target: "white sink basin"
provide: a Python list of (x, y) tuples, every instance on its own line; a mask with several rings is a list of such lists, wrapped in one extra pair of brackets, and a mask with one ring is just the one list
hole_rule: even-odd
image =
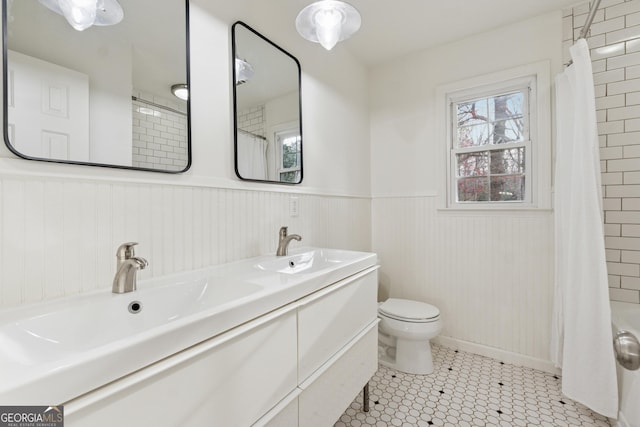
[(327, 270), (337, 268), (358, 258), (358, 252), (330, 249), (309, 249), (299, 253), (295, 253), (291, 255), (276, 258), (275, 260), (267, 260), (256, 264), (255, 267), (260, 270), (279, 273), (290, 274), (309, 274)]
[(10, 359), (20, 365), (30, 366), (68, 357), (97, 348), (108, 343), (124, 340), (131, 336), (156, 328), (214, 306), (241, 299), (264, 289), (260, 286), (252, 283), (236, 283), (232, 286), (214, 286), (207, 280), (201, 279), (191, 283), (186, 283), (176, 286), (166, 286), (133, 293), (101, 295), (96, 298), (82, 298), (65, 300), (64, 306), (52, 306), (43, 313), (5, 324), (0, 327), (0, 360)]
[[(307, 248), (297, 250), (287, 257), (265, 256), (159, 278), (139, 281), (137, 291), (124, 294), (112, 294), (110, 289), (90, 294), (0, 311), (0, 405), (41, 405), (62, 404), (78, 396), (278, 308), (360, 271), (375, 266), (378, 258), (373, 253)], [(139, 303), (139, 310), (128, 310), (132, 303)]]

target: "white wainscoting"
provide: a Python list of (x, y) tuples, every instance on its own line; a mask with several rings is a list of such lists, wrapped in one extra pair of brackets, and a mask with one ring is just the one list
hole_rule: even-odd
[[(204, 186), (176, 185), (45, 175), (4, 174), (0, 179), (0, 309), (23, 304), (102, 289), (110, 289), (115, 269), (115, 251), (119, 244), (128, 241), (140, 242), (135, 252), (149, 261), (150, 267), (138, 274), (140, 279), (229, 262), (276, 251), (279, 226), (288, 225), (291, 232), (302, 235), (303, 242), (292, 242), (292, 246), (317, 246), (370, 251), (370, 198), (279, 192), (277, 186), (263, 185), (265, 191), (217, 188)], [(292, 195), (299, 199), (299, 217), (289, 217), (289, 199)]]
[[(380, 257), (380, 300), (389, 297), (410, 298), (434, 304), (440, 309), (444, 322), (442, 336), (450, 338), (447, 342), (466, 342), (524, 356), (518, 363), (539, 368), (549, 365), (549, 342), (553, 292), (553, 219), (551, 211), (491, 212), (447, 212), (437, 209), (437, 198), (428, 196), (388, 197), (374, 198), (372, 202), (372, 248)], [(524, 359), (536, 359), (536, 363), (529, 363)]]

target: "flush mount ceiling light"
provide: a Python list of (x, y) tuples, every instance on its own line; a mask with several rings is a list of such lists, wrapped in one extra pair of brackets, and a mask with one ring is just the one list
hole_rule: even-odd
[(330, 50), (340, 41), (347, 39), (357, 32), (361, 24), (361, 17), (358, 11), (354, 7), (347, 3), (336, 0), (321, 0), (306, 6), (298, 15), (296, 19), (296, 29), (302, 37), (310, 41), (320, 43), (325, 49)]
[(51, 10), (65, 17), (69, 24), (77, 31), (82, 31), (94, 25), (101, 26), (114, 25), (122, 21), (124, 14), (122, 7), (117, 0), (39, 0), (40, 3)]
[(235, 58), (235, 84), (240, 85), (247, 82), (254, 74), (254, 70), (250, 63), (245, 60), (239, 58)]
[(182, 100), (188, 100), (189, 96), (189, 93), (188, 88), (186, 84), (175, 84), (171, 86), (171, 91), (173, 95)]

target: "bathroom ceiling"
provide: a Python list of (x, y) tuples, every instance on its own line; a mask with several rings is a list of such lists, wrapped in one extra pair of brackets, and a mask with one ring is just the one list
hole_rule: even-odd
[[(362, 26), (359, 32), (352, 38), (338, 45), (335, 49), (347, 49), (362, 63), (369, 66), (381, 63), (418, 51), (473, 35), (546, 13), (585, 3), (579, 0), (400, 0), (396, 1), (382, 0), (346, 0), (359, 10), (362, 16)], [(300, 37), (295, 30), (295, 19), (299, 11), (315, 0), (191, 0), (206, 4), (206, 8), (230, 20), (242, 20), (262, 32), (268, 37), (274, 37), (274, 28), (281, 32), (278, 37)]]
[(346, 0), (358, 9), (362, 16), (362, 26), (360, 32), (344, 44), (364, 64), (371, 65), (387, 61), (406, 54), (449, 42), (552, 11), (574, 6), (582, 3), (574, 0), (405, 0), (392, 2), (379, 0)]

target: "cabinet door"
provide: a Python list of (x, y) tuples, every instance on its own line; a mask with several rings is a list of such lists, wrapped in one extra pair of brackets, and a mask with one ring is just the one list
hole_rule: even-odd
[[(137, 426), (172, 427), (231, 426), (246, 427), (253, 423), (296, 388), (296, 314), (292, 311), (269, 322), (239, 333), (233, 330), (213, 339), (122, 379), (85, 397), (82, 402), (71, 402), (65, 409), (65, 426)], [(245, 328), (250, 325), (245, 325), (236, 329)]]
[(361, 275), (357, 275), (340, 282), (313, 295), (302, 301), (303, 305), (298, 311), (298, 352), (299, 364), (298, 377), (300, 384), (351, 340), (369, 324), (377, 318), (377, 270)]

